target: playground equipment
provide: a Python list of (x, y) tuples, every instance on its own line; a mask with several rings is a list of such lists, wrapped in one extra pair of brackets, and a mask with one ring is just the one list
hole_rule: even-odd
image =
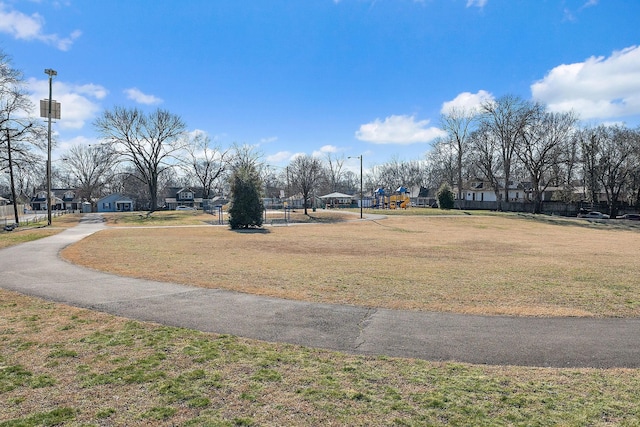
[(374, 197), (372, 201), (371, 207), (374, 208), (380, 209), (384, 209), (386, 206), (385, 190), (383, 188), (380, 188), (376, 189), (373, 195)]
[(374, 193), (374, 198), (372, 206), (373, 208), (384, 209), (405, 209), (411, 206), (410, 198), (408, 195), (408, 190), (404, 187), (401, 186), (396, 190), (394, 195), (387, 196), (383, 188), (378, 188)]

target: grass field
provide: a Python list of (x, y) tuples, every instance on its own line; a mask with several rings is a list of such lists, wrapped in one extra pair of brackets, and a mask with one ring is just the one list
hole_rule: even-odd
[(111, 229), (92, 236), (64, 250), (62, 255), (70, 261), (96, 269), (138, 277), (294, 299), (401, 309), (529, 316), (640, 317), (640, 265), (635, 254), (640, 253), (640, 229), (573, 220), (546, 218), (542, 221), (520, 216), (410, 216), (400, 215), (377, 221), (344, 221), (329, 225), (274, 227), (252, 232), (234, 232), (225, 227)]
[(356, 356), (289, 345), (274, 344), (131, 321), (99, 313), (46, 302), (0, 290), (0, 426), (288, 426), (423, 426), (427, 425), (490, 426), (586, 426), (640, 425), (640, 370), (553, 369), (479, 366), (455, 363), (435, 363), (406, 359)]
[(46, 227), (46, 220), (39, 223), (34, 223), (29, 226), (22, 226), (10, 232), (0, 231), (0, 249), (13, 245), (39, 239), (56, 234), (65, 229), (74, 226), (78, 223), (80, 216), (75, 214), (70, 214), (53, 218), (52, 223), (52, 227)]
[[(553, 369), (438, 363), (407, 359), (357, 356), (290, 345), (272, 344), (133, 321), (44, 301), (0, 290), (0, 426), (281, 426), (286, 425), (421, 426), (425, 425), (522, 426), (640, 426), (640, 369)], [(158, 269), (163, 280), (173, 280), (181, 267), (191, 271), (189, 281), (203, 286), (222, 285), (242, 290), (304, 299), (355, 303), (415, 309), (544, 315), (637, 316), (638, 268), (630, 255), (638, 252), (638, 231), (634, 228), (546, 218), (542, 221), (525, 217), (397, 217), (374, 222), (347, 221), (331, 224), (270, 227), (264, 232), (237, 233), (222, 227), (193, 227), (199, 220), (177, 217), (155, 225), (133, 216), (129, 224), (159, 226), (179, 223), (179, 228), (118, 228), (104, 231), (65, 251), (65, 256), (103, 269), (126, 262), (119, 273), (145, 276)], [(265, 270), (260, 276), (254, 270), (255, 265)], [(421, 302), (406, 304), (407, 296)], [(334, 267), (334, 274), (322, 273)]]

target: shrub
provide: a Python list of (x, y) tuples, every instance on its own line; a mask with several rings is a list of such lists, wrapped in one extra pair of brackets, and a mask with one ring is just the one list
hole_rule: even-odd
[(454, 209), (454, 194), (449, 185), (445, 183), (439, 189), (437, 194), (438, 204), (441, 209)]

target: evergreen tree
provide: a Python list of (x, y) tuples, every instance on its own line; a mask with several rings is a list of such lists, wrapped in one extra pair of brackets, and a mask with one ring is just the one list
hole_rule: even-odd
[(261, 227), (263, 223), (263, 211), (264, 209), (261, 194), (262, 182), (258, 171), (254, 164), (243, 164), (236, 168), (232, 174), (231, 181), (232, 204), (229, 210), (229, 222), (232, 229), (237, 229), (255, 227)]
[(449, 186), (445, 182), (440, 188), (437, 194), (438, 204), (441, 209), (450, 209), (454, 208), (454, 199), (455, 195)]

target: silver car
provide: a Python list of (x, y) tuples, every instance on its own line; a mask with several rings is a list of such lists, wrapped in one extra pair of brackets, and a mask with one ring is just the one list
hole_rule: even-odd
[(593, 211), (587, 213), (580, 216), (581, 218), (592, 219), (609, 219), (610, 217), (609, 215), (601, 213), (602, 212)]

